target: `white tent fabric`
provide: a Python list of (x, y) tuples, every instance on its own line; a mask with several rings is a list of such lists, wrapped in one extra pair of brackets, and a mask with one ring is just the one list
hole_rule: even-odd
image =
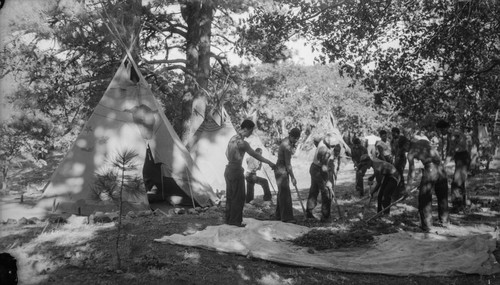
[(226, 111), (222, 107), (221, 109), (215, 108), (212, 111), (195, 133), (193, 143), (189, 148), (191, 156), (196, 164), (202, 171), (208, 182), (215, 191), (224, 191), (226, 187), (224, 175), (225, 168), (227, 161), (225, 154), (228, 142), (232, 136), (237, 134)]
[(430, 276), (449, 276), (461, 274), (476, 274), (487, 275), (500, 273), (500, 266), (492, 253), (496, 247), (496, 242), (490, 234), (479, 234), (455, 237), (439, 234), (429, 234), (405, 232), (376, 236), (374, 244), (364, 247), (345, 249), (318, 251), (311, 252), (308, 248), (295, 245), (289, 241), (310, 231), (307, 227), (275, 221), (261, 221), (245, 217), (246, 228), (240, 228), (228, 225), (210, 226), (203, 230), (187, 236), (176, 234), (154, 240), (160, 242), (189, 246), (242, 255), (295, 266), (313, 267), (326, 270), (359, 273), (383, 274), (401, 276), (413, 275)]
[[(173, 178), (177, 184), (188, 196), (193, 197), (201, 206), (209, 205), (217, 202), (217, 197), (192, 159), (189, 153), (178, 137), (144, 79), (133, 61), (125, 58), (100, 101), (71, 148), (53, 174), (49, 184), (45, 187), (43, 197), (39, 205), (47, 209), (56, 205), (59, 210), (76, 213), (77, 209), (83, 212), (92, 212), (98, 206), (104, 206), (112, 204), (108, 201), (100, 201), (92, 198), (96, 180), (96, 173), (105, 172), (113, 167), (111, 162), (116, 155), (126, 150), (137, 153), (135, 160), (136, 170), (126, 174), (142, 177), (142, 170), (148, 143), (151, 148), (155, 163), (163, 163), (162, 171), (164, 176)], [(135, 208), (140, 209), (148, 208), (148, 201), (145, 191), (140, 195), (126, 195), (122, 198)]]
[[(208, 182), (215, 191), (223, 191), (226, 187), (224, 175), (225, 168), (227, 164), (227, 159), (225, 154), (228, 143), (232, 136), (236, 135), (236, 130), (232, 124), (229, 116), (223, 106), (219, 108), (214, 108), (197, 131), (194, 136), (193, 142), (189, 149), (194, 162), (202, 171)], [(253, 149), (259, 147), (263, 149), (263, 156), (273, 161), (271, 156), (259, 138), (255, 134), (246, 139)], [(270, 180), (273, 188), (275, 185), (273, 174), (269, 168), (263, 165), (266, 170), (266, 175), (263, 177)], [(246, 168), (246, 159), (249, 155), (245, 154), (242, 167)]]

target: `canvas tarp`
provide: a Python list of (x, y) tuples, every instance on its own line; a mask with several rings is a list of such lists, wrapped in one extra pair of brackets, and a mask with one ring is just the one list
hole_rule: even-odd
[(452, 236), (440, 234), (432, 234), (405, 232), (376, 236), (374, 244), (364, 247), (310, 252), (308, 248), (297, 246), (289, 241), (308, 232), (309, 228), (303, 226), (275, 221), (261, 221), (245, 217), (246, 228), (240, 228), (228, 225), (210, 226), (203, 230), (187, 236), (176, 234), (154, 240), (160, 242), (197, 247), (229, 253), (235, 253), (250, 257), (296, 266), (312, 267), (326, 270), (359, 273), (383, 274), (401, 276), (413, 275), (430, 276), (450, 276), (460, 274), (475, 274), (488, 275), (500, 272), (500, 266), (492, 253), (496, 247), (496, 241), (491, 234), (475, 234), (467, 236)]
[[(105, 173), (113, 168), (112, 162), (117, 155), (126, 151), (134, 151), (137, 155), (134, 161), (137, 169), (127, 172), (127, 175), (141, 177), (143, 164), (145, 159), (147, 145), (151, 146), (154, 162), (163, 164), (162, 170), (164, 177), (171, 177), (186, 194), (193, 197), (199, 205), (209, 205), (217, 201), (217, 197), (197, 166), (193, 162), (189, 153), (178, 137), (152, 93), (147, 83), (138, 70), (135, 63), (126, 59), (122, 63), (97, 106), (74, 143), (52, 176), (49, 184), (45, 187), (42, 201), (38, 205), (49, 209), (57, 204), (58, 210), (77, 213), (77, 209), (83, 213), (114, 204), (104, 197), (96, 198), (96, 182), (98, 173)], [(123, 200), (133, 207), (138, 209), (149, 208), (146, 194), (144, 190), (140, 195), (124, 193)]]

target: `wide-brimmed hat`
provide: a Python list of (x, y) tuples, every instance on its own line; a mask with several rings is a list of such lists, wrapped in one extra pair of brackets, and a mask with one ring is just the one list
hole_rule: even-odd
[(340, 140), (335, 136), (331, 134), (327, 134), (323, 139), (323, 140), (325, 144), (328, 148), (331, 148), (337, 145), (340, 145)]

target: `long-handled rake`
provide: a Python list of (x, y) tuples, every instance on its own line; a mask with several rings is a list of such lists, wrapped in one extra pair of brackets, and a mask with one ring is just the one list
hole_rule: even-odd
[(300, 195), (299, 191), (296, 185), (294, 185), (295, 191), (296, 189), (297, 196), (301, 205), (304, 215), (304, 219), (305, 218), (307, 217), (306, 210), (304, 206), (301, 198)]
[(344, 218), (343, 214), (342, 213), (341, 209), (336, 197), (334, 189), (336, 187), (337, 175), (335, 175), (335, 177), (334, 181), (333, 186), (330, 190), (331, 190), (332, 197), (332, 201), (335, 203), (338, 210), (339, 216), (339, 217), (342, 221)]
[(412, 193), (418, 190), (418, 187), (416, 187), (413, 189), (408, 193), (404, 195), (400, 198), (378, 212), (373, 216), (365, 221), (365, 222), (369, 222), (369, 221), (378, 217), (382, 215), (384, 212), (386, 210), (398, 203), (404, 200)]

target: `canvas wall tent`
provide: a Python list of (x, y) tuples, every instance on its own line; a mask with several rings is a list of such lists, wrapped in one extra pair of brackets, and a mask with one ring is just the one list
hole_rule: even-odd
[[(199, 169), (193, 162), (187, 150), (178, 137), (133, 61), (125, 58), (99, 103), (71, 148), (57, 168), (45, 189), (39, 206), (49, 208), (56, 206), (59, 211), (87, 214), (97, 210), (116, 208), (116, 203), (111, 202), (106, 195), (97, 195), (99, 180), (97, 174), (115, 170), (112, 164), (114, 157), (126, 150), (136, 152), (135, 162), (136, 170), (126, 172), (131, 177), (142, 177), (148, 144), (151, 149), (151, 159), (161, 169), (156, 173), (164, 177), (164, 191), (181, 190), (191, 200), (202, 206), (206, 206), (219, 202), (217, 197)], [(123, 200), (134, 209), (150, 209), (143, 184), (140, 193), (124, 193)], [(157, 181), (163, 181), (160, 177)], [(144, 172), (148, 174), (147, 168)]]
[[(225, 167), (227, 163), (227, 159), (225, 154), (228, 142), (232, 136), (236, 135), (236, 131), (230, 120), (229, 116), (223, 107), (215, 107), (209, 114), (203, 123), (195, 133), (192, 145), (189, 147), (191, 156), (196, 164), (202, 171), (208, 182), (215, 191), (224, 191), (226, 187), (224, 176)], [(271, 160), (273, 160), (261, 141), (255, 134), (246, 139), (253, 149), (260, 147), (263, 149), (263, 156)], [(271, 171), (263, 166), (269, 176), (270, 183), (274, 183)], [(245, 167), (245, 162), (248, 155), (245, 155), (244, 161), (242, 166)]]
[(236, 131), (233, 126), (227, 113), (223, 108), (214, 108), (207, 116), (202, 124), (195, 133), (192, 145), (188, 147), (193, 160), (202, 171), (208, 182), (215, 192), (225, 190), (226, 187), (224, 175), (225, 167), (227, 163), (227, 159), (225, 155), (226, 148), (229, 141), (232, 136), (236, 135)]

